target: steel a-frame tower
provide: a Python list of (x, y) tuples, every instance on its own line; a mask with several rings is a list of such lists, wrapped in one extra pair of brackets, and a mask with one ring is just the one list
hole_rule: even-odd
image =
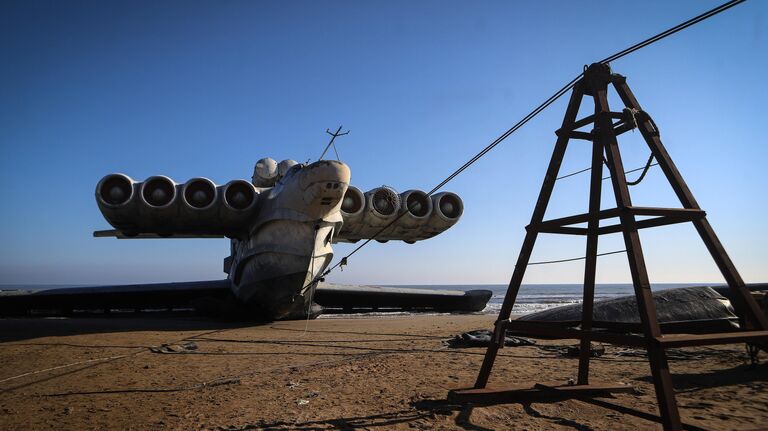
[[(658, 131), (651, 117), (643, 110), (627, 84), (624, 76), (612, 73), (607, 64), (596, 63), (586, 68), (583, 77), (574, 86), (548, 169), (495, 327), (493, 340), (487, 350), (474, 388), (450, 391), (449, 400), (482, 404), (539, 398), (553, 398), (584, 397), (606, 392), (627, 390), (626, 386), (589, 383), (590, 342), (595, 341), (639, 347), (647, 350), (662, 423), (665, 430), (677, 430), (682, 428), (665, 352), (666, 348), (768, 340), (768, 324), (764, 315), (746, 287), (735, 267), (662, 143)], [(724, 333), (663, 335), (658, 321), (638, 231), (642, 229), (683, 222), (692, 222), (735, 296), (734, 306), (742, 324), (741, 331)], [(510, 315), (539, 233), (586, 235), (586, 249), (582, 321), (579, 328), (567, 327), (549, 322), (510, 320)], [(495, 389), (486, 388), (499, 349), (503, 347), (504, 334), (508, 330), (527, 335), (580, 340), (580, 357), (576, 385), (539, 384)], [(610, 322), (592, 321), (598, 241), (601, 234), (622, 233), (641, 321), (639, 325), (625, 325), (619, 333)], [(638, 129), (681, 203), (681, 208), (654, 208), (633, 206), (618, 143), (617, 136), (634, 128)], [(544, 216), (570, 139), (584, 140), (592, 143), (589, 213), (545, 221)], [(616, 208), (600, 210), (603, 163), (608, 167), (616, 204)], [(611, 111), (608, 102), (608, 85), (613, 86), (626, 107), (620, 111)], [(594, 99), (594, 114), (577, 120), (579, 108), (585, 96)], [(602, 226), (600, 221), (618, 217), (618, 223)], [(592, 125), (592, 131), (579, 131), (588, 125)], [(571, 226), (585, 223), (586, 227)]]

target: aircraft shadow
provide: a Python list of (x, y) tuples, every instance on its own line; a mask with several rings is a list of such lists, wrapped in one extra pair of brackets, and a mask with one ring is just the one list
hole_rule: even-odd
[[(113, 317), (103, 318), (99, 317), (77, 318), (0, 318), (0, 342), (9, 342), (26, 340), (43, 337), (141, 331), (184, 331), (232, 329), (258, 325), (253, 322), (238, 322), (218, 320), (201, 317), (155, 317), (138, 316), (134, 317)], [(119, 347), (137, 347), (135, 346), (115, 346)]]

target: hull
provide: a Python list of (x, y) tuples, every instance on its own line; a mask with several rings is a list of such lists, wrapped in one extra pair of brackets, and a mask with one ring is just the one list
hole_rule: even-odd
[(280, 276), (268, 279), (264, 279), (242, 284), (239, 287), (237, 295), (241, 303), (245, 305), (247, 314), (255, 320), (290, 320), (306, 318), (309, 314), (310, 299), (308, 291), (301, 292), (309, 273), (305, 271)]
[(320, 311), (312, 307), (312, 281), (327, 268), (333, 256), (330, 246), (324, 241), (332, 232), (332, 225), (321, 225), (316, 231), (314, 223), (280, 220), (265, 224), (253, 235), (249, 241), (236, 244), (238, 258), (234, 261), (230, 277), (233, 293), (246, 308), (253, 319), (264, 320), (297, 319), (315, 316)]
[(396, 311), (427, 312), (443, 312), (464, 313), (481, 312), (486, 306), (492, 295), (492, 290), (473, 290), (465, 291), (422, 289), (395, 287), (325, 285), (317, 291), (314, 299), (326, 312), (341, 313), (379, 312)]

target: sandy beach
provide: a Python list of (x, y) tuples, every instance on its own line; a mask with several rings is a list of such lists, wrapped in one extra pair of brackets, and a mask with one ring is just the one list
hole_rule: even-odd
[[(0, 429), (210, 429), (219, 430), (274, 429), (318, 430), (331, 429), (390, 429), (649, 430), (661, 427), (643, 416), (658, 413), (645, 357), (619, 347), (607, 346), (605, 355), (592, 361), (592, 381), (623, 382), (636, 388), (637, 394), (619, 394), (594, 403), (574, 400), (551, 403), (509, 404), (474, 408), (446, 403), (448, 389), (472, 386), (485, 348), (449, 348), (444, 341), (464, 331), (491, 328), (495, 315), (460, 315), (343, 319), (281, 322), (258, 326), (239, 323), (223, 323), (200, 318), (150, 318), (0, 319)], [(758, 429), (768, 423), (768, 365), (749, 366), (743, 344), (689, 349), (677, 352), (670, 361), (684, 423), (708, 430)], [(502, 386), (535, 381), (564, 382), (576, 375), (577, 359), (560, 356), (557, 347), (575, 344), (572, 340), (538, 341), (538, 345), (502, 349), (490, 386)]]

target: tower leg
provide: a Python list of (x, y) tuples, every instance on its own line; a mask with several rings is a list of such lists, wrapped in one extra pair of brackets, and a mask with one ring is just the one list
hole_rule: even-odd
[(596, 137), (605, 147), (617, 207), (620, 211), (620, 221), (639, 312), (646, 339), (648, 355), (663, 426), (665, 430), (681, 430), (682, 426), (674, 395), (674, 391), (665, 353), (662, 347), (656, 340), (661, 334), (643, 255), (640, 239), (634, 215), (626, 209), (632, 205), (618, 144), (610, 117), (607, 96), (607, 82), (593, 89), (597, 108), (601, 114), (597, 114), (595, 129)]
[[(736, 300), (734, 306), (743, 322), (764, 330), (768, 329), (768, 320), (752, 296), (707, 219), (705, 217), (693, 221), (694, 226), (733, 293)], [(699, 205), (668, 153), (660, 138), (658, 131), (648, 115), (643, 112), (640, 105), (623, 77), (615, 74), (614, 86), (618, 94), (626, 106), (638, 111), (638, 128), (670, 184), (684, 208), (693, 209), (700, 209)]]
[[(590, 217), (587, 228), (586, 255), (584, 278), (581, 329), (589, 331), (592, 327), (598, 244), (599, 215), (601, 199), (603, 157), (604, 149), (599, 141), (593, 142), (590, 187), (589, 210)], [(580, 354), (577, 384), (584, 385), (589, 384), (589, 368), (591, 353), (591, 342), (587, 339), (581, 339), (580, 344)]]

